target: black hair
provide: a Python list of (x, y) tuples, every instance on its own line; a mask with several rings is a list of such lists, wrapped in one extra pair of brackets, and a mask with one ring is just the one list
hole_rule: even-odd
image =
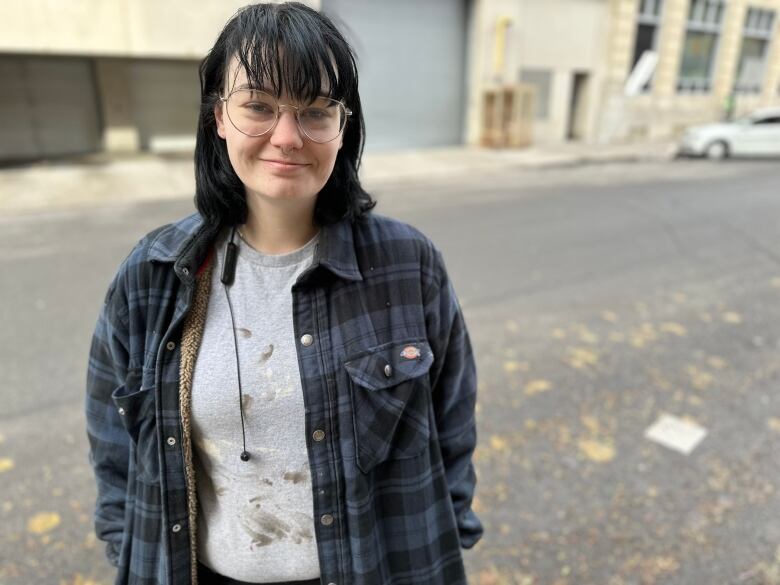
[(343, 141), (330, 177), (317, 196), (314, 212), (314, 223), (321, 226), (347, 218), (353, 221), (367, 214), (377, 204), (359, 183), (358, 172), (364, 145), (364, 123), (358, 90), (358, 74), (354, 55), (348, 43), (328, 17), (298, 2), (262, 3), (243, 7), (227, 23), (212, 48), (200, 64), (201, 101), (195, 149), (196, 207), (207, 223), (215, 227), (246, 223), (248, 211), (245, 188), (230, 163), (225, 141), (218, 136), (214, 109), (225, 89), (231, 60), (236, 57), (252, 86), (272, 88), (279, 95), (286, 92), (295, 99), (311, 100), (327, 88), (328, 96), (343, 101), (352, 112), (344, 130)]

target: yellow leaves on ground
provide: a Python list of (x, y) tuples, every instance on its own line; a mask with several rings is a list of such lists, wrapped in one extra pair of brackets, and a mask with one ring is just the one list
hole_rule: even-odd
[(27, 529), (30, 533), (37, 534), (43, 534), (50, 531), (59, 526), (61, 520), (59, 514), (52, 512), (41, 512), (28, 520)]
[(704, 390), (711, 386), (714, 381), (714, 377), (708, 372), (700, 370), (694, 366), (688, 366), (687, 371), (690, 378), (691, 384), (696, 390)]
[(586, 427), (591, 434), (596, 435), (600, 434), (600, 426), (597, 419), (595, 417), (587, 415), (583, 415), (581, 418), (582, 425)]
[(565, 330), (561, 328), (557, 328), (552, 331), (551, 336), (555, 339), (561, 340), (566, 338), (567, 334)]
[(529, 368), (529, 364), (526, 362), (522, 362), (511, 360), (504, 362), (504, 371), (507, 373), (512, 373), (520, 371), (523, 372), (527, 372)]
[(687, 294), (680, 292), (676, 292), (671, 295), (672, 300), (677, 303), (682, 303), (686, 302), (687, 298)]
[(599, 463), (604, 463), (613, 460), (615, 456), (615, 451), (614, 447), (610, 442), (606, 442), (594, 439), (580, 439), (578, 442), (578, 446), (582, 454), (592, 461)]
[(601, 313), (601, 318), (606, 321), (612, 323), (616, 322), (618, 319), (618, 315), (615, 313), (611, 311), (606, 310)]
[(725, 369), (727, 366), (727, 362), (722, 358), (718, 356), (709, 356), (706, 361), (709, 366), (714, 369), (719, 370)]
[(589, 436), (578, 440), (578, 448), (583, 455), (590, 460), (597, 463), (605, 463), (614, 459), (615, 455), (615, 450), (612, 438), (606, 436), (602, 427), (598, 420), (594, 417), (589, 415), (583, 415), (580, 420), (583, 426), (587, 429)]
[(569, 353), (566, 362), (572, 367), (576, 369), (583, 369), (589, 366), (594, 366), (598, 363), (599, 355), (596, 351), (590, 349), (574, 347), (568, 349)]
[(742, 318), (740, 314), (733, 311), (725, 311), (721, 316), (722, 320), (727, 323), (738, 324), (742, 322)]
[(597, 335), (584, 326), (580, 324), (577, 328), (579, 338), (582, 343), (590, 344), (592, 345), (598, 343), (599, 339)]
[(492, 435), (489, 442), (491, 448), (497, 451), (505, 452), (509, 450), (509, 445), (506, 439), (498, 435)]
[(768, 428), (772, 431), (775, 432), (780, 433), (780, 418), (775, 417), (771, 417), (773, 418), (768, 419), (767, 424)]
[(683, 337), (687, 335), (687, 331), (685, 327), (675, 322), (665, 322), (660, 325), (660, 330), (665, 333), (670, 333), (675, 335), (679, 337)]
[(0, 458), (0, 473), (6, 472), (14, 468), (14, 461), (9, 458)]
[(100, 585), (99, 582), (93, 580), (85, 577), (80, 574), (76, 574), (72, 579), (68, 580), (60, 580), (60, 585)]
[(657, 339), (658, 335), (653, 324), (649, 323), (642, 323), (641, 326), (633, 328), (630, 333), (630, 341), (633, 346), (637, 348), (641, 348)]
[(548, 380), (542, 379), (536, 379), (528, 382), (525, 386), (524, 390), (525, 394), (529, 396), (540, 393), (548, 391), (552, 388), (552, 384)]

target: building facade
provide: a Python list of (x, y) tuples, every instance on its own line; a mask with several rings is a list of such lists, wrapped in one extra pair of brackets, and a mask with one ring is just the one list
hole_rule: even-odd
[[(575, 140), (597, 143), (676, 137), (687, 126), (780, 104), (780, 0), (392, 0), (306, 0), (307, 4), (335, 18), (357, 51), (369, 150), (479, 144), (484, 133), (487, 90), (520, 85), (534, 91), (529, 135), (535, 144), (552, 144)], [(218, 35), (220, 28), (247, 0), (70, 0), (66, 2), (32, 0), (0, 6), (0, 163), (96, 152), (189, 151), (193, 148), (199, 101), (198, 64)]]
[[(45, 158), (103, 151), (118, 153), (145, 150), (156, 152), (189, 151), (194, 145), (199, 99), (198, 65), (231, 15), (249, 0), (70, 0), (63, 2), (33, 0), (23, 3), (0, 3), (0, 104), (0, 162)], [(369, 149), (424, 147), (463, 143), (465, 109), (468, 0), (306, 0), (306, 4), (327, 13), (339, 22), (358, 55)]]
[[(535, 88), (533, 139), (534, 143), (559, 143), (575, 139), (593, 143), (610, 143), (648, 139), (669, 139), (680, 135), (686, 126), (723, 119), (730, 109), (732, 115), (743, 115), (761, 107), (780, 106), (780, 0), (475, 0), (473, 62), (470, 75), (467, 141), (478, 144), (484, 120), (483, 99), (485, 90), (502, 84), (528, 83)], [(497, 50), (503, 56), (496, 67)]]

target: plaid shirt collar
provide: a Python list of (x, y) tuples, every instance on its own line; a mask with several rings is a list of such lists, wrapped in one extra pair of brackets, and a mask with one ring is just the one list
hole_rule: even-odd
[[(192, 284), (198, 268), (207, 257), (211, 245), (218, 235), (219, 229), (205, 223), (200, 214), (196, 213), (176, 223), (171, 224), (160, 230), (149, 248), (147, 259), (153, 262), (172, 262), (176, 273), (185, 284)], [(315, 253), (313, 267), (321, 266), (338, 276), (348, 280), (359, 281), (363, 280), (357, 261), (352, 226), (349, 220), (344, 219), (336, 223), (323, 226), (320, 231), (320, 238)]]

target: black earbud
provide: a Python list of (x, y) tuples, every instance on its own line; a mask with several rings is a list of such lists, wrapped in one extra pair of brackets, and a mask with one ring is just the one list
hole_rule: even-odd
[(227, 245), (221, 280), (224, 285), (229, 286), (233, 284), (235, 276), (237, 256), (237, 247), (234, 240), (236, 229), (234, 226), (231, 233), (230, 240)]

